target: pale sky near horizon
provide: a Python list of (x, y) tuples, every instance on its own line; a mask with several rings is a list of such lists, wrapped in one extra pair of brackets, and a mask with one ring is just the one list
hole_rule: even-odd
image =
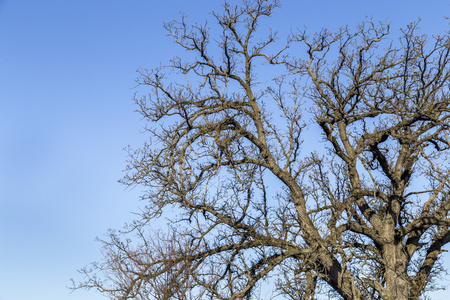
[[(93, 240), (105, 234), (108, 228), (119, 228), (133, 217), (139, 206), (139, 188), (127, 189), (116, 181), (123, 176), (127, 155), (123, 148), (127, 146), (139, 147), (147, 136), (139, 132), (144, 126), (131, 100), (135, 92), (146, 91), (135, 87), (136, 69), (140, 67), (154, 67), (176, 55), (183, 57), (184, 53), (166, 35), (161, 22), (179, 18), (179, 10), (188, 14), (188, 20), (203, 23), (211, 10), (220, 10), (221, 1), (193, 0), (189, 1), (177, 0), (154, 1), (148, 0), (80, 0), (76, 1), (46, 0), (0, 0), (0, 300), (98, 300), (106, 298), (93, 291), (69, 293), (70, 278), (81, 280), (76, 270), (100, 258), (99, 244)], [(374, 20), (391, 20), (393, 31), (421, 17), (422, 33), (433, 35), (449, 29), (448, 22), (443, 16), (450, 16), (450, 1), (387, 1), (326, 0), (308, 1), (284, 0), (282, 8), (266, 21), (275, 29), (285, 30), (308, 27), (313, 32), (325, 27), (335, 30), (340, 26), (354, 27), (367, 16), (372, 16)], [(446, 299), (446, 292), (432, 294), (434, 299)]]

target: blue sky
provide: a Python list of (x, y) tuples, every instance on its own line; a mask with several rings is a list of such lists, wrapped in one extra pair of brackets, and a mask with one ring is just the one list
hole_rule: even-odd
[[(96, 236), (102, 236), (110, 227), (119, 228), (134, 217), (131, 212), (139, 210), (139, 189), (130, 190), (117, 183), (126, 164), (126, 152), (122, 149), (128, 145), (138, 147), (146, 137), (140, 131), (144, 125), (131, 100), (134, 93), (142, 89), (135, 88), (136, 68), (141, 67), (154, 67), (175, 55), (184, 56), (166, 35), (161, 22), (177, 18), (180, 11), (186, 12), (190, 20), (203, 21), (211, 10), (218, 10), (221, 1), (175, 0), (156, 1), (148, 0), (80, 0), (76, 1), (46, 0), (0, 0), (0, 292), (0, 300), (45, 300), (104, 299), (100, 294), (80, 291), (70, 294), (66, 286), (70, 285), (70, 278), (81, 279), (75, 271), (90, 262), (100, 258), (99, 244), (94, 241)], [(449, 28), (445, 15), (450, 15), (450, 2), (446, 1), (364, 1), (349, 0), (333, 1), (324, 0), (304, 1), (285, 0), (282, 8), (268, 22), (282, 31), (307, 26), (312, 32), (326, 26), (335, 31), (339, 26), (348, 25), (353, 27), (367, 16), (373, 16), (374, 20), (390, 20), (394, 29), (421, 18), (423, 33), (433, 34)], [(435, 293), (434, 298), (445, 299), (445, 293)]]

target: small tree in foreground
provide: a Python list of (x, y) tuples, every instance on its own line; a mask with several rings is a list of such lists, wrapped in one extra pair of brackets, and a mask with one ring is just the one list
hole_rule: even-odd
[[(114, 232), (104, 244), (105, 261), (95, 265), (93, 271), (85, 271), (88, 280), (79, 287), (95, 288), (115, 299), (236, 299), (257, 297), (262, 280), (271, 280), (276, 295), (292, 299), (315, 299), (322, 293), (345, 299), (382, 299), (389, 300), (418, 299), (435, 286), (433, 280), (442, 271), (439, 258), (450, 238), (449, 132), (450, 110), (450, 40), (448, 34), (431, 38), (417, 34), (414, 23), (401, 31), (399, 39), (389, 38), (389, 26), (366, 21), (353, 32), (345, 28), (334, 34), (324, 30), (310, 37), (303, 33), (296, 33), (278, 49), (274, 32), (264, 37), (256, 34), (260, 20), (269, 15), (279, 6), (278, 0), (243, 1), (242, 6), (224, 5), (223, 13), (213, 13), (221, 33), (200, 25), (189, 26), (184, 20), (166, 25), (178, 46), (196, 56), (194, 60), (173, 59), (169, 66), (141, 72), (139, 83), (151, 89), (149, 95), (136, 100), (142, 114), (150, 123), (148, 130), (151, 140), (139, 150), (132, 152), (125, 184), (145, 186), (143, 198), (148, 204), (132, 228), (137, 237), (131, 241)], [(167, 233), (150, 232), (148, 222), (170, 208), (177, 212)], [(311, 152), (311, 146), (321, 145), (326, 151)], [(268, 80), (269, 73), (277, 78)]]

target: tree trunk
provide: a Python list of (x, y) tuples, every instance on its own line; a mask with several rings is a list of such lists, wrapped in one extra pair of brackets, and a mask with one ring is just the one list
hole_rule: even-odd
[(383, 256), (385, 263), (385, 270), (386, 290), (385, 290), (387, 298), (383, 300), (411, 300), (408, 295), (409, 293), (409, 287), (410, 283), (407, 276), (406, 269), (407, 263), (407, 259), (405, 255), (402, 250), (403, 249), (401, 241), (400, 242), (392, 243), (386, 244), (383, 250)]

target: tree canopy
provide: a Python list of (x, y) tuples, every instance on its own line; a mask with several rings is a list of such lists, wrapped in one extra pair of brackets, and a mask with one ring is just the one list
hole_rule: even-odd
[[(150, 70), (141, 70), (138, 83), (149, 92), (135, 98), (140, 112), (148, 122), (149, 142), (131, 152), (124, 184), (144, 187), (145, 209), (126, 234), (111, 233), (103, 243), (105, 260), (84, 271), (87, 279), (79, 287), (97, 289), (115, 299), (256, 299), (264, 279), (272, 282), (276, 296), (292, 299), (316, 299), (325, 292), (343, 299), (421, 299), (436, 285), (434, 280), (442, 270), (440, 261), (443, 248), (450, 240), (449, 122), (450, 118), (450, 41), (448, 32), (431, 37), (419, 34), (416, 22), (393, 34), (388, 24), (366, 20), (354, 30), (345, 27), (334, 33), (324, 30), (311, 35), (304, 31), (293, 32), (286, 40), (278, 39), (276, 31), (265, 34), (257, 30), (280, 5), (278, 0), (253, 0), (236, 5), (225, 2), (222, 11), (212, 13), (219, 30), (212, 30), (209, 24), (188, 24), (184, 18), (166, 24), (167, 30), (188, 59), (175, 58), (166, 65)], [(151, 221), (163, 215), (172, 217), (167, 232), (151, 230)]]

